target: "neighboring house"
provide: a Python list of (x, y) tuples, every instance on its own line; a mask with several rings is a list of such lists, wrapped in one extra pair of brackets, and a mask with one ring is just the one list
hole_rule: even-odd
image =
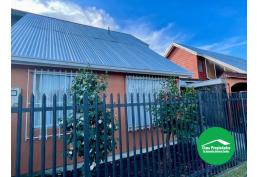
[[(68, 91), (74, 77), (77, 73), (79, 69), (88, 68), (98, 73), (103, 73), (108, 72), (108, 84), (107, 93), (112, 93), (116, 96), (119, 92), (123, 98), (123, 94), (138, 93), (148, 93), (153, 94), (161, 89), (160, 83), (165, 77), (172, 76), (179, 78), (186, 78), (191, 77), (192, 73), (168, 60), (151, 50), (147, 44), (131, 35), (84, 25), (57, 19), (16, 10), (12, 10), (11, 45), (11, 66), (12, 78), (11, 82), (12, 92), (12, 105), (17, 105), (17, 96), (20, 92), (23, 97), (23, 106), (27, 108), (30, 104), (30, 96), (33, 92), (35, 96), (35, 106), (41, 107), (41, 97), (44, 92), (47, 97), (47, 105), (51, 107), (53, 95), (57, 94), (58, 105), (62, 105), (62, 95)], [(22, 161), (21, 172), (27, 171), (28, 153), (28, 127), (29, 123), (28, 116), (24, 114), (22, 122)], [(35, 147), (34, 170), (36, 171), (40, 169), (39, 157), (40, 133), (41, 129), (40, 118), (41, 114), (35, 114)], [(12, 115), (12, 174), (14, 174), (16, 129), (17, 127), (17, 118)], [(46, 141), (46, 167), (51, 166), (51, 141)], [(52, 125), (52, 119), (50, 111), (47, 115), (47, 127)], [(48, 138), (51, 139), (51, 131), (47, 131)], [(57, 147), (61, 152), (62, 147), (59, 143)], [(61, 159), (57, 159), (57, 163), (61, 164)], [(123, 137), (125, 134), (125, 128), (123, 128)], [(129, 127), (131, 124), (131, 120), (129, 120)]]
[(228, 93), (234, 92), (245, 91), (247, 90), (247, 63), (245, 59), (235, 57), (214, 52), (193, 47), (189, 46), (183, 44), (173, 43), (168, 49), (165, 54), (166, 58), (175, 63), (192, 72), (194, 77), (191, 79), (181, 79), (181, 87), (196, 87), (194, 88), (211, 87), (217, 85), (222, 85), (226, 89)]

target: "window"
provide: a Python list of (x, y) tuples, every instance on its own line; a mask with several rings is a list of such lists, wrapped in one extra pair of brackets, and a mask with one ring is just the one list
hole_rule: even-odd
[(198, 60), (198, 72), (203, 72), (203, 61), (202, 60)]
[[(145, 109), (146, 115), (146, 123), (149, 128), (150, 124), (150, 119), (148, 103), (149, 102), (148, 98), (148, 94), (152, 95), (151, 96), (151, 101), (155, 100), (154, 99), (154, 94), (159, 92), (162, 88), (162, 82), (166, 81), (164, 80), (166, 79), (162, 78), (146, 77), (132, 76), (127, 76), (126, 79), (127, 102), (131, 104), (131, 94), (133, 94), (133, 100), (135, 104), (137, 101), (137, 92), (139, 95), (139, 100), (141, 104), (143, 101), (143, 93), (145, 94), (146, 110)], [(136, 129), (140, 128), (144, 128), (144, 110), (143, 106), (140, 106), (140, 119), (141, 127), (139, 126), (138, 119), (138, 111), (136, 106), (134, 106), (134, 110), (135, 126)], [(132, 113), (132, 108), (128, 106), (127, 110), (128, 128), (132, 129), (133, 126), (132, 121), (133, 114)]]
[[(42, 95), (45, 94), (46, 96), (46, 107), (53, 106), (53, 97), (55, 93), (57, 96), (57, 106), (62, 106), (63, 104), (62, 99), (63, 101), (63, 95), (68, 92), (70, 87), (71, 87), (73, 78), (74, 78), (74, 74), (70, 73), (54, 72), (39, 71), (35, 71), (33, 77), (33, 91), (35, 98), (35, 107), (41, 107), (42, 105)], [(34, 124), (35, 128), (39, 128), (41, 125), (41, 112), (35, 112), (35, 119)], [(48, 127), (52, 126), (52, 111), (48, 111), (46, 114), (46, 127)], [(62, 111), (57, 111), (57, 119), (62, 117)], [(67, 103), (70, 104), (72, 100), (68, 93), (67, 97)]]

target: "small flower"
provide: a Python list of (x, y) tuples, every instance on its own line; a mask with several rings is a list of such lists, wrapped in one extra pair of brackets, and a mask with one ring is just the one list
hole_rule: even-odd
[(112, 124), (111, 123), (108, 125), (110, 129), (111, 127), (112, 129)]
[(98, 119), (98, 123), (101, 124), (102, 122), (101, 118), (99, 121)]
[(96, 164), (94, 161), (90, 167), (91, 172), (94, 168), (95, 168)]

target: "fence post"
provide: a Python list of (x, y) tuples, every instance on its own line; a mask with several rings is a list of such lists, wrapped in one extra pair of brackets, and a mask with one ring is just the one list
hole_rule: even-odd
[(63, 159), (63, 177), (66, 177), (67, 165), (67, 140), (66, 133), (67, 133), (66, 129), (67, 125), (67, 96), (65, 93), (63, 96), (63, 155), (62, 153)]
[[(200, 120), (199, 118), (200, 131), (200, 135), (202, 133), (204, 129), (203, 125), (203, 121), (204, 117), (203, 115), (202, 100), (201, 94), (199, 91), (198, 96), (199, 110)], [(208, 172), (206, 163), (204, 161), (205, 175), (207, 177), (208, 177)]]
[(45, 148), (46, 134), (46, 96), (47, 95), (43, 94), (42, 99), (42, 116), (41, 125), (42, 129), (41, 136), (41, 156), (40, 154), (41, 160), (41, 165), (40, 169), (41, 177), (45, 177), (45, 153), (46, 149), (45, 151), (46, 146)]
[(52, 142), (53, 140), (52, 145), (52, 151), (53, 155), (52, 160), (52, 177), (56, 177), (56, 153), (57, 149), (55, 148), (57, 148), (56, 135), (56, 127), (57, 119), (56, 121), (57, 107), (56, 109), (57, 105), (57, 98), (56, 94), (54, 94), (53, 99), (53, 124), (52, 131), (53, 137)]
[(241, 107), (243, 119), (243, 122), (244, 126), (243, 124), (244, 131), (245, 143), (245, 147), (247, 147), (247, 133), (246, 126), (247, 126), (246, 122), (246, 118), (244, 105), (242, 93), (238, 93), (240, 94), (241, 103)]
[(88, 96), (86, 92), (85, 92), (83, 96), (83, 117), (84, 115), (83, 123), (84, 139), (84, 175), (85, 177), (89, 177), (90, 176), (90, 172), (89, 165), (90, 164), (89, 157), (89, 107)]
[(16, 142), (16, 168), (15, 166), (16, 170), (16, 177), (20, 177), (20, 170), (21, 154), (21, 138), (22, 122), (22, 95), (19, 95), (18, 102), (18, 106), (17, 123), (17, 128), (16, 139), (17, 137)]
[(29, 168), (29, 176), (32, 177), (33, 175), (33, 161), (34, 143), (33, 145), (34, 141), (34, 96), (32, 93), (30, 101), (30, 134), (29, 139), (30, 137), (29, 142), (29, 162), (28, 160), (29, 166), (28, 164)]

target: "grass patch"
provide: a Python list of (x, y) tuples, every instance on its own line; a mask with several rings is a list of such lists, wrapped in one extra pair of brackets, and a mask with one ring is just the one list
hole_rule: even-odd
[(215, 176), (216, 177), (246, 177), (247, 175), (247, 163), (245, 162), (240, 165), (236, 167), (231, 168)]

